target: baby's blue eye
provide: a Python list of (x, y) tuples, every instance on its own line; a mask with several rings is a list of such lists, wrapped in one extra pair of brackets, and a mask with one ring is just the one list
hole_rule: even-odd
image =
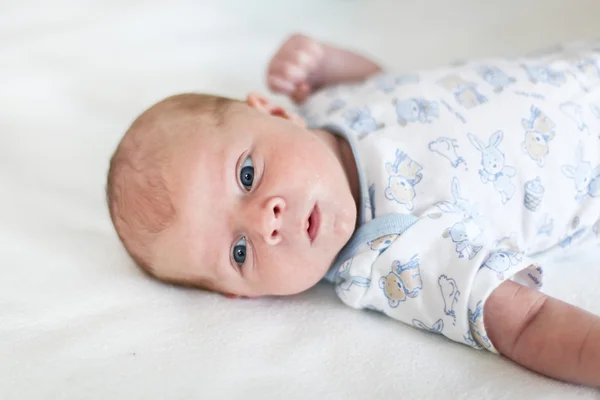
[(244, 264), (246, 257), (246, 239), (247, 238), (243, 237), (234, 245), (232, 254), (234, 262), (240, 267)]
[(239, 173), (240, 182), (244, 188), (248, 191), (252, 189), (252, 186), (254, 178), (254, 168), (253, 163), (251, 157), (246, 157), (240, 169), (240, 175)]

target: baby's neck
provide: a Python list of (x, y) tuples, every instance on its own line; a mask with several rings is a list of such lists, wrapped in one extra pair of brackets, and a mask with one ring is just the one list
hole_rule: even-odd
[(347, 180), (349, 186), (356, 205), (360, 205), (360, 187), (358, 177), (358, 172), (356, 163), (350, 144), (342, 137), (320, 129), (311, 129), (315, 134), (323, 140), (334, 153), (341, 164), (344, 170)]

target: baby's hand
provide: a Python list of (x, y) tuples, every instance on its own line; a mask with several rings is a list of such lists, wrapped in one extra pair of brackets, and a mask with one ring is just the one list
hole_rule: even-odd
[(499, 352), (518, 363), (533, 370), (554, 378), (600, 388), (600, 317), (556, 299), (548, 297), (537, 291), (507, 280), (492, 292), (484, 306), (484, 323), (489, 338)]
[(319, 83), (319, 77), (324, 57), (324, 46), (315, 40), (306, 36), (299, 34), (295, 34), (290, 37), (281, 47), (272, 59), (268, 67), (267, 80), (270, 89), (277, 93), (282, 93), (288, 95), (294, 102), (299, 103), (303, 102), (308, 96), (312, 92), (316, 89)]

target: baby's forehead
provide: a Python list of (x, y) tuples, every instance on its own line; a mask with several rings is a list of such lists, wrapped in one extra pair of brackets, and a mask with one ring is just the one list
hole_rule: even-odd
[(217, 264), (222, 261), (222, 250), (218, 246), (226, 242), (224, 229), (226, 216), (225, 207), (229, 207), (224, 200), (228, 192), (228, 172), (232, 173), (230, 181), (234, 180), (234, 165), (226, 169), (228, 157), (235, 164), (235, 159), (223, 153), (218, 147), (209, 144), (222, 143), (224, 139), (210, 135), (214, 137), (207, 138), (200, 143), (196, 142), (191, 145), (196, 147), (180, 160), (176, 161), (177, 165), (174, 171), (174, 203), (177, 213), (177, 226), (168, 240), (167, 246), (172, 249), (169, 253), (176, 252), (184, 260), (180, 263), (186, 267), (177, 272), (184, 276), (191, 272), (194, 276), (201, 275), (207, 279), (211, 277), (221, 267)]
[(256, 140), (255, 136), (252, 131), (252, 126), (241, 126), (234, 124), (224, 123), (218, 126), (208, 127), (204, 130), (201, 126), (199, 130), (192, 140), (188, 141), (185, 145), (189, 150), (193, 151), (196, 161), (200, 159), (205, 163), (215, 164), (220, 165), (225, 163), (226, 159), (233, 156), (236, 151), (244, 151), (253, 144)]
[(202, 141), (206, 143), (220, 143), (232, 140), (236, 135), (240, 128), (235, 128), (240, 125), (238, 122), (239, 117), (235, 118), (232, 116), (226, 116), (218, 118), (212, 115), (199, 115), (195, 121), (182, 121), (183, 128), (188, 129), (197, 137)]

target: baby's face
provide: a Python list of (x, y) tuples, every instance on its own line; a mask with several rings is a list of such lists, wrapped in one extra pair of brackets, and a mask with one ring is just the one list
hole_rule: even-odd
[(179, 266), (163, 272), (191, 282), (199, 278), (207, 278), (216, 284), (216, 290), (229, 294), (252, 297), (268, 295), (289, 295), (304, 291), (313, 286), (325, 275), (336, 255), (349, 239), (355, 228), (357, 208), (346, 171), (347, 158), (340, 155), (340, 140), (325, 132), (314, 132), (305, 128), (302, 122), (291, 117), (272, 116), (281, 113), (268, 103), (255, 102), (249, 97), (250, 106), (238, 105), (218, 132), (196, 135), (187, 152), (174, 166), (177, 176), (175, 207), (178, 212), (178, 220), (167, 241)]

